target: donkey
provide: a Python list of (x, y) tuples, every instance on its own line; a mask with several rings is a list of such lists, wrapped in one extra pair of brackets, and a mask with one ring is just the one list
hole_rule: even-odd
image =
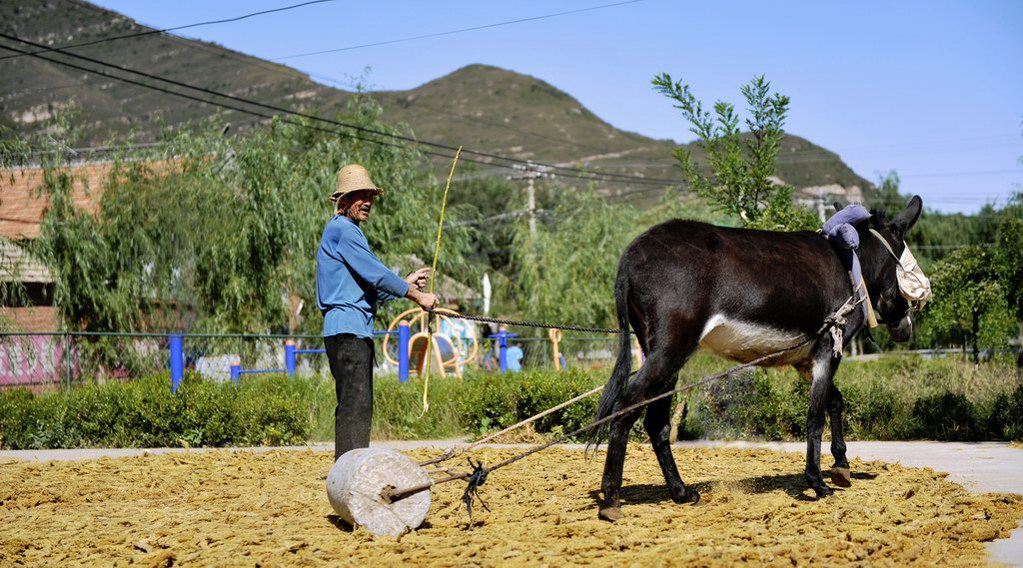
[[(820, 499), (833, 493), (822, 477), (820, 447), (826, 412), (831, 421), (832, 483), (847, 488), (851, 483), (842, 426), (843, 397), (832, 380), (844, 347), (867, 322), (861, 305), (849, 313), (842, 328), (843, 345), (837, 348), (832, 333), (817, 334), (826, 320), (855, 293), (848, 271), (827, 239), (817, 232), (773, 232), (718, 227), (694, 221), (672, 220), (653, 227), (632, 241), (621, 257), (614, 290), (621, 346), (613, 371), (599, 403), (596, 419), (606, 418), (618, 410), (675, 389), (678, 373), (691, 355), (701, 347), (744, 364), (771, 355), (758, 366), (792, 366), (811, 383), (807, 427), (806, 481)], [(869, 219), (856, 225), (863, 278), (879, 322), (887, 325), (895, 341), (908, 341), (912, 332), (909, 302), (901, 296), (893, 256), (903, 254), (904, 237), (920, 216), (923, 201), (916, 195), (905, 209), (890, 220), (883, 212), (872, 211)], [(620, 493), (628, 433), (640, 414), (640, 409), (611, 420), (608, 427), (594, 434), (597, 442), (607, 435), (607, 453), (601, 486), (603, 497), (598, 516), (611, 522), (621, 518)], [(670, 448), (670, 397), (646, 406), (644, 423), (674, 503), (699, 503), (699, 493), (682, 482)], [(630, 381), (630, 325), (637, 337), (646, 361)]]

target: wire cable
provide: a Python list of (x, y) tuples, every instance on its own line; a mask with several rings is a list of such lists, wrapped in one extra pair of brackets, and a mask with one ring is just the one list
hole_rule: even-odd
[(35, 52), (18, 54), (0, 57), (0, 61), (17, 58), (23, 56), (76, 48), (121, 40), (146, 36), (203, 26), (233, 22), (257, 16), (290, 10), (309, 5), (338, 1), (336, 0), (311, 0), (306, 2), (274, 9), (259, 11), (235, 17), (201, 22), (163, 29), (152, 29), (147, 31), (99, 39), (91, 41), (55, 47), (47, 47)]
[[(351, 129), (364, 134), (370, 134), (398, 140), (412, 144), (454, 152), (458, 148), (445, 144), (417, 139), (410, 137), (325, 118), (216, 91), (148, 73), (127, 68), (86, 56), (67, 52), (60, 49), (52, 49), (56, 53), (105, 67), (115, 69), (142, 77), (233, 101), (336, 126)], [(581, 169), (529, 161), (475, 150), (465, 150), (464, 153), (472, 154), (479, 157), (508, 162), (512, 164), (533, 165), (549, 168), (564, 175), (596, 181), (601, 181), (617, 179), (626, 180), (636, 184), (655, 185), (676, 184), (677, 180), (670, 180), (620, 174), (593, 172)], [(7, 46), (1, 46), (10, 50), (85, 71), (92, 72), (111, 78), (125, 81), (136, 85), (186, 97), (204, 103), (219, 106), (225, 106), (217, 102), (155, 86), (71, 64), (67, 62)], [(4, 33), (0, 33), (0, 38), (16, 41), (34, 47), (46, 47), (37, 43)], [(248, 112), (237, 107), (228, 106), (233, 111)], [(489, 162), (478, 160), (467, 160), (488, 164)], [(492, 164), (503, 167), (513, 167), (503, 164)], [(272, 118), (272, 116), (256, 114), (265, 118)], [(447, 158), (451, 158), (451, 154), (443, 154)]]
[(545, 19), (630, 4), (641, 2), (645, 0), (628, 0), (626, 1), (544, 15), (513, 20), (453, 30), (403, 38), (317, 51), (289, 55), (270, 59), (276, 61), (352, 50), (406, 42), (422, 39), (432, 38), (485, 29)]

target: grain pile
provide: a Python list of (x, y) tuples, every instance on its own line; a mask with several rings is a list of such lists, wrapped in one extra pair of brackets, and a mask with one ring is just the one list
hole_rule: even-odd
[[(675, 449), (675, 454), (686, 481), (696, 483), (704, 498), (700, 507), (678, 506), (669, 501), (655, 457), (647, 447), (630, 446), (622, 502), (626, 518), (612, 525), (597, 520), (595, 501), (604, 454), (588, 462), (581, 451), (554, 448), (494, 473), (480, 492), (492, 511), (477, 507), (476, 526), (466, 533), (460, 481), (436, 487), (433, 507), (423, 527), (398, 539), (377, 537), (344, 526), (332, 513), (326, 497), (324, 479), (332, 463), (327, 452), (279, 451), (264, 453), (217, 451), (72, 462), (31, 463), (10, 461), (0, 464), (0, 564), (148, 565), (197, 564), (234, 565), (332, 565), (371, 562), (375, 565), (553, 565), (593, 563), (603, 565), (727, 565), (742, 561), (776, 566), (815, 563), (901, 565), (911, 561), (933, 564), (976, 566), (987, 561), (983, 542), (1006, 536), (1023, 514), (1023, 497), (1006, 495), (972, 495), (935, 472), (873, 462), (853, 462), (854, 486), (817, 502), (804, 487), (801, 455), (741, 449)], [(473, 453), (490, 465), (516, 452), (502, 449), (487, 449)]]

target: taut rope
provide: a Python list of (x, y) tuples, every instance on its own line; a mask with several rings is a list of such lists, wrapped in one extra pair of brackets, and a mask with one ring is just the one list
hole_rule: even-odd
[[(544, 444), (539, 445), (488, 468), (479, 463), (471, 463), (473, 472), (460, 473), (404, 489), (388, 488), (381, 493), (381, 497), (387, 504), (403, 499), (439, 484), (468, 478), (474, 481), (462, 496), (471, 517), (473, 496), (478, 497), (477, 490), (491, 472), (510, 465), (527, 457), (655, 402), (714, 382), (741, 370), (752, 367), (785, 353), (799, 348), (819, 338), (826, 332), (846, 323), (845, 316), (863, 301), (856, 299), (855, 290), (853, 295), (833, 313), (827, 317), (818, 332), (788, 347), (734, 367), (721, 373), (705, 377), (697, 382), (677, 388), (619, 410), (604, 418), (596, 421)], [(436, 459), (424, 462), (424, 464), (438, 463), (460, 454), (473, 446), (461, 452), (450, 451)], [(555, 410), (551, 409), (504, 430), (500, 434), (510, 431)], [(563, 407), (598, 391), (593, 390), (561, 405)], [(840, 330), (837, 335), (833, 333), (833, 337), (840, 341), (842, 336)]]

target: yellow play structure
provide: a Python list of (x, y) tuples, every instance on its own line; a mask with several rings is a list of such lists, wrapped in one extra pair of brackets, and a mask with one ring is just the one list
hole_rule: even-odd
[[(479, 341), (476, 328), (473, 324), (458, 317), (457, 312), (442, 308), (435, 309), (432, 314), (433, 320), (428, 319), (432, 315), (416, 307), (400, 314), (390, 323), (388, 331), (396, 331), (401, 324), (408, 325), (410, 330), (409, 351), (409, 372), (422, 376), (426, 363), (428, 350), (433, 359), (431, 365), (442, 377), (449, 373), (461, 378), (465, 366), (475, 361), (479, 353)], [(389, 363), (397, 366), (398, 362), (392, 355), (389, 342), (393, 341), (392, 334), (386, 334), (384, 338), (382, 349)]]

